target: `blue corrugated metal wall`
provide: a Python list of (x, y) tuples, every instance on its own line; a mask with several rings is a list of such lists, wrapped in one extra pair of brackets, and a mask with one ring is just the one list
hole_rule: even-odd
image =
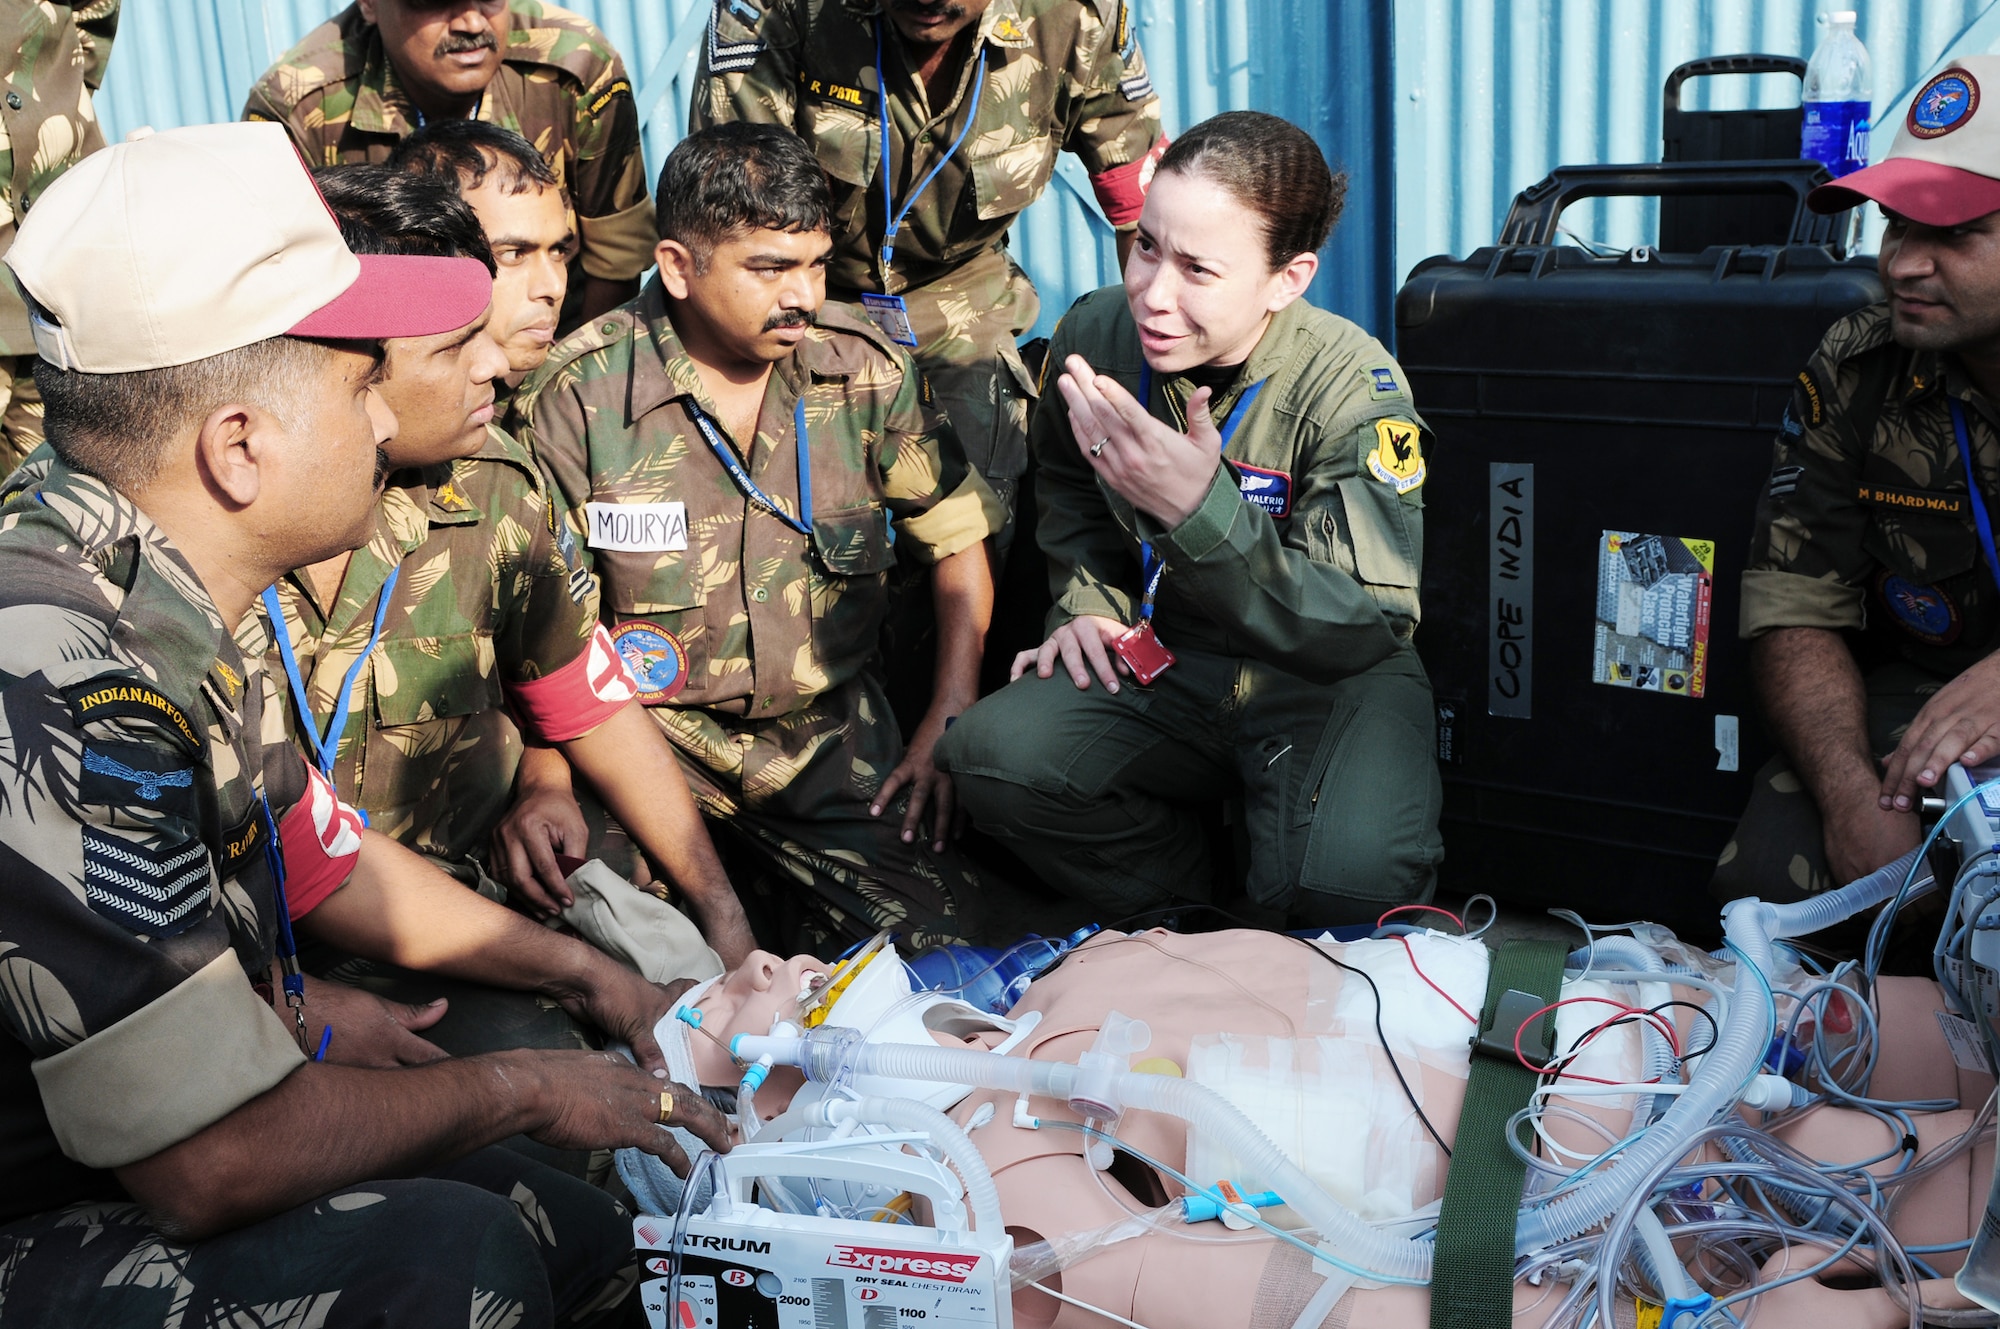
[[(1436, 253), (1463, 254), (1493, 241), (1513, 195), (1561, 163), (1656, 161), (1660, 158), (1661, 88), (1670, 69), (1702, 56), (1751, 52), (1809, 55), (1818, 38), (1821, 11), (1852, 7), (1860, 12), (1859, 32), (1872, 57), (1877, 121), (1893, 127), (1902, 97), (1948, 50), (1985, 49), (1990, 38), (1975, 20), (1997, 8), (1987, 0), (1905, 0), (1901, 3), (1816, 3), (1812, 0), (1396, 0), (1394, 119), (1396, 150), (1395, 269), (1398, 281), (1416, 261)], [(1580, 235), (1626, 247), (1655, 239), (1658, 206), (1633, 200), (1594, 200), (1573, 208), (1563, 224)], [(1787, 75), (1698, 80), (1688, 85), (1685, 106), (1718, 109), (1796, 102), (1799, 85)], [(1872, 141), (1876, 154), (1886, 151), (1892, 135), (1887, 128)]]
[[(1252, 106), (1282, 114), (1309, 128), (1354, 180), (1354, 202), (1331, 247), (1315, 298), (1372, 327), (1386, 327), (1394, 274), (1387, 263), (1392, 204), (1386, 82), (1365, 72), (1389, 68), (1388, 13), (1383, 5), (1316, 0), (1134, 0), (1170, 134), (1224, 108)], [(113, 138), (140, 124), (160, 128), (234, 118), (251, 81), (308, 29), (342, 7), (333, 0), (129, 0), (98, 110)], [(567, 0), (601, 27), (625, 55), (645, 118), (645, 149), (654, 170), (682, 132), (697, 50), (709, 8), (707, 0)], [(1116, 278), (1113, 244), (1080, 167), (1065, 155), (1056, 184), (1013, 233), (1017, 254), (1043, 294), (1043, 333), (1075, 297)], [(1332, 77), (1334, 70), (1362, 71), (1359, 77)]]
[[(1822, 0), (1285, 0), (1132, 0), (1172, 134), (1221, 109), (1248, 106), (1285, 116), (1308, 128), (1350, 179), (1350, 205), (1330, 247), (1314, 299), (1386, 334), (1393, 291), (1411, 264), (1432, 253), (1464, 253), (1492, 240), (1512, 195), (1560, 163), (1658, 159), (1661, 83), (1672, 66), (1697, 56), (1738, 52), (1810, 53)], [(142, 123), (165, 127), (234, 117), (249, 85), (271, 60), (338, 7), (334, 0), (129, 0), (99, 110), (113, 138)], [(646, 152), (655, 168), (681, 131), (708, 0), (571, 0), (625, 52), (646, 120)], [(1861, 33), (1874, 58), (1877, 121), (1893, 124), (1903, 96), (1949, 50), (1988, 49), (2000, 36), (2000, 4), (1990, 0), (1905, 0), (1862, 8)], [(1013, 232), (1016, 252), (1043, 292), (1043, 332), (1076, 295), (1116, 278), (1110, 238), (1078, 165), (1065, 155), (1055, 185)], [(1657, 208), (1632, 200), (1581, 204), (1565, 222), (1580, 234), (1620, 244), (1649, 241)], [(1737, 79), (1691, 84), (1690, 106), (1770, 105), (1797, 95), (1789, 78)]]

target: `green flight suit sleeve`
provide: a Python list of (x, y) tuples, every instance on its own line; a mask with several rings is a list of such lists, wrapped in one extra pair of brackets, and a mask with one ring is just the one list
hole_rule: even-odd
[(1049, 379), (1078, 348), (1067, 330), (1067, 317), (1055, 330), (1046, 358), (1038, 402), (1031, 417), (1029, 443), (1037, 468), (1035, 478), (1038, 507), (1037, 540), (1048, 561), (1053, 605), (1047, 623), (1048, 632), (1078, 616), (1095, 615), (1130, 623), (1136, 621), (1140, 571), (1129, 544), (1117, 524), (1095, 474), (1077, 449), (1064, 400)]
[(1179, 597), (1198, 600), (1209, 618), (1248, 654), (1312, 682), (1331, 682), (1363, 672), (1394, 654), (1414, 630), (1421, 543), (1420, 499), (1369, 473), (1364, 461), (1383, 441), (1375, 417), (1325, 438), (1295, 481), (1300, 494), (1286, 534), (1269, 514), (1242, 499), (1236, 478), (1226, 466), (1218, 467), (1207, 494), (1192, 515), (1171, 530), (1139, 513), (1138, 530), (1164, 554)]
[(773, 0), (752, 25), (744, 22), (744, 11), (755, 13), (754, 7), (720, 0), (713, 6), (694, 81), (689, 118), (689, 133), (725, 122), (774, 123), (793, 128), (801, 36), (806, 24), (797, 4)]

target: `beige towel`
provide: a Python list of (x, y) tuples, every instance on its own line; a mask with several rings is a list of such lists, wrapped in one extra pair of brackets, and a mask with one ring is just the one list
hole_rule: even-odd
[(705, 943), (694, 923), (667, 902), (623, 879), (601, 861), (592, 858), (566, 879), (575, 896), (574, 903), (562, 911), (562, 919), (593, 945), (638, 971), (647, 980), (664, 985), (680, 978), (706, 979), (722, 974), (723, 967), (716, 952)]

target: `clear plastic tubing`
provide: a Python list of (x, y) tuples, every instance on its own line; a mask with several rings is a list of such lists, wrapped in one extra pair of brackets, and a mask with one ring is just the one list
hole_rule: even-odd
[(825, 1099), (808, 1108), (807, 1120), (814, 1125), (836, 1126), (847, 1120), (887, 1126), (898, 1131), (927, 1132), (965, 1183), (967, 1200), (978, 1232), (990, 1236), (1003, 1228), (999, 1195), (988, 1166), (966, 1132), (946, 1115), (926, 1104), (911, 1099), (866, 1097), (859, 1100)]
[[(1161, 1112), (1187, 1121), (1194, 1129), (1228, 1147), (1250, 1173), (1263, 1177), (1297, 1215), (1317, 1230), (1331, 1252), (1360, 1267), (1398, 1281), (1428, 1281), (1431, 1262), (1430, 1244), (1383, 1234), (1326, 1194), (1244, 1115), (1212, 1090), (1185, 1079), (1127, 1072), (1110, 1078), (1124, 1108)], [(964, 1050), (901, 1044), (866, 1044), (857, 1031), (822, 1026), (800, 1039), (739, 1036), (732, 1045), (736, 1055), (755, 1058), (769, 1053), (778, 1063), (799, 1066), (813, 1082), (827, 1082), (849, 1069), (859, 1074), (976, 1085), (991, 1089), (1069, 1101), (1080, 1074), (1078, 1066)]]
[[(1609, 1166), (1553, 1201), (1521, 1212), (1515, 1248), (1523, 1255), (1567, 1240), (1597, 1227), (1618, 1210), (1644, 1178), (1687, 1151), (1686, 1142), (1732, 1104), (1761, 1064), (1773, 1032), (1762, 979), (1775, 965), (1771, 941), (1819, 930), (1895, 896), (1915, 852), (1847, 886), (1796, 904), (1773, 905), (1751, 897), (1733, 902), (1724, 911), (1725, 937), (1743, 953), (1724, 1025), (1692, 1081), (1662, 1117)], [(1431, 1243), (1386, 1235), (1326, 1194), (1243, 1114), (1215, 1092), (1185, 1079), (1128, 1072), (1110, 1079), (1124, 1107), (1172, 1114), (1231, 1151), (1252, 1174), (1265, 1177), (1295, 1213), (1318, 1231), (1331, 1253), (1391, 1280), (1428, 1282), (1432, 1260)], [(859, 1031), (823, 1025), (802, 1038), (738, 1035), (731, 1043), (736, 1056), (800, 1067), (813, 1082), (829, 1083), (846, 1073), (963, 1084), (1069, 1102), (1080, 1072), (1073, 1064), (907, 1044), (867, 1044)]]
[(1776, 966), (1771, 941), (1816, 931), (1894, 897), (1916, 857), (1914, 852), (1849, 885), (1796, 904), (1773, 905), (1752, 897), (1731, 902), (1724, 910), (1724, 935), (1742, 954), (1729, 1009), (1713, 1050), (1702, 1057), (1699, 1072), (1669, 1110), (1609, 1167), (1542, 1207), (1524, 1211), (1517, 1229), (1516, 1253), (1526, 1254), (1592, 1230), (1615, 1212), (1644, 1178), (1687, 1151), (1687, 1140), (1730, 1106), (1764, 1060), (1773, 1032), (1761, 978)]

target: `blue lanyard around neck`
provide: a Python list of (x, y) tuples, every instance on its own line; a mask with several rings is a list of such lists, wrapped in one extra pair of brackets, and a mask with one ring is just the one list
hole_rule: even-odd
[[(1165, 568), (1164, 559), (1156, 555), (1150, 542), (1141, 542), (1144, 587), (1140, 611), (1141, 623), (1149, 621), (1153, 615), (1157, 593)], [(1232, 408), (1224, 424), (1219, 427), (1221, 450), (1225, 451), (1239, 424), (1244, 419), (1266, 380), (1258, 380), (1247, 387)], [(1151, 414), (1152, 376), (1150, 365), (1142, 365), (1139, 396), (1142, 406)]]
[(754, 481), (707, 413), (690, 397), (684, 399), (685, 409), (690, 419), (732, 480), (746, 497), (810, 540), (813, 522), (810, 457), (804, 398), (801, 394), (795, 405), (795, 441), (801, 513), (795, 517), (776, 504)]
[(1995, 539), (1988, 510), (1974, 466), (1972, 446), (1962, 406), (1958, 399), (1947, 394), (1948, 404), (1957, 444), (1966, 472), (1971, 504), (1984, 555), (1991, 574), (2000, 585), (2000, 551), (1996, 551)]
[(976, 120), (987, 64), (987, 52), (983, 44), (978, 58), (969, 108), (964, 126), (950, 148), (917, 186), (905, 202), (900, 212), (895, 209), (891, 180), (891, 164), (889, 138), (890, 118), (882, 56), (882, 26), (879, 18), (874, 21), (875, 61), (878, 89), (880, 141), (880, 159), (878, 166), (882, 180), (886, 228), (880, 255), (885, 278), (892, 262), (896, 235), (914, 204), (958, 151)]
[(265, 589), (262, 599), (271, 621), (300, 722), (312, 749), (315, 766), (331, 780), (340, 739), (349, 715), (353, 685), (381, 636), (388, 606), (401, 571), (399, 564), (391, 569), (381, 589), (367, 646), (349, 667), (339, 687), (331, 720), (323, 733), (317, 724), (291, 643), (276, 586)]

